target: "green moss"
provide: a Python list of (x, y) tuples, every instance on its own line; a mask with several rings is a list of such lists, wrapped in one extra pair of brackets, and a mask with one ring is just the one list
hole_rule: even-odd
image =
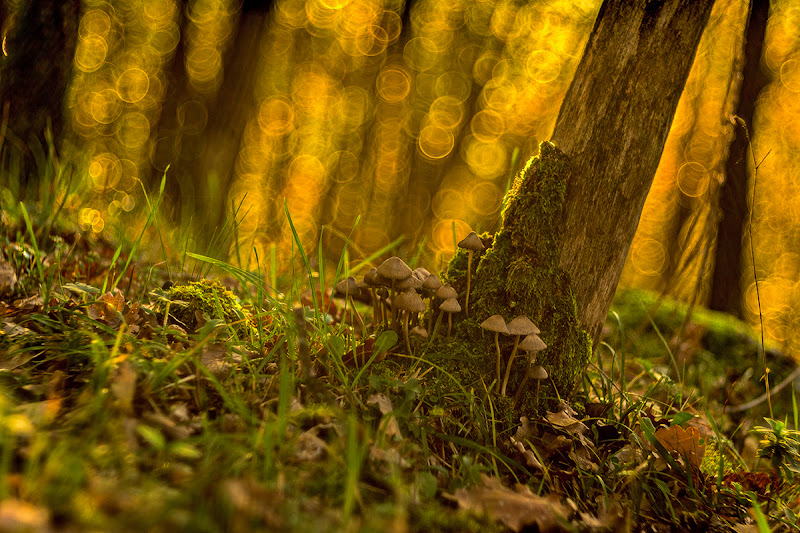
[[(490, 315), (500, 314), (508, 321), (523, 313), (536, 323), (542, 331), (541, 337), (549, 347), (539, 354), (537, 362), (547, 369), (551, 379), (542, 384), (540, 406), (553, 407), (559, 398), (569, 397), (585, 368), (591, 354), (591, 340), (578, 322), (574, 297), (571, 290), (569, 276), (557, 266), (561, 240), (560, 221), (566, 193), (565, 174), (570, 161), (553, 143), (541, 143), (539, 156), (532, 158), (518, 176), (508, 196), (508, 202), (503, 214), (503, 229), (495, 235), (492, 246), (484, 252), (474, 272), (471, 314), (465, 334), (474, 342), (482, 337), (487, 359), (493, 355), (493, 338), (476, 326)], [(447, 281), (459, 288), (465, 285), (466, 253), (460, 250), (451, 262), (446, 275)], [(508, 390), (513, 396), (522, 380), (527, 364), (521, 357), (515, 359)], [(535, 384), (530, 384), (522, 394), (521, 410), (528, 411), (537, 407)], [(506, 361), (512, 349), (514, 338), (501, 336), (501, 350)], [(485, 377), (492, 380), (494, 372)]]
[[(249, 313), (242, 307), (237, 298), (232, 292), (226, 289), (218, 281), (205, 279), (195, 282), (190, 282), (185, 285), (175, 285), (167, 291), (169, 298), (169, 312), (171, 316), (190, 331), (198, 329), (198, 312), (207, 319), (220, 319), (233, 326), (239, 336), (246, 339), (257, 333)], [(166, 312), (167, 300), (160, 300), (153, 306), (157, 314), (161, 317)]]

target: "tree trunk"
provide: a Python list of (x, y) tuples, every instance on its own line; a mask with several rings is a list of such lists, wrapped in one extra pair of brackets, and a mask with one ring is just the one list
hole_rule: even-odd
[[(501, 229), (474, 269), (469, 319), (460, 326), (469, 335), (477, 335), (475, 326), (490, 315), (501, 314), (507, 321), (523, 313), (537, 324), (548, 347), (536, 359), (550, 374), (539, 386), (518, 391), (524, 405), (540, 407), (539, 388), (546, 407), (552, 407), (558, 397), (569, 397), (583, 374), (606, 317), (631, 242), (700, 38), (714, 0), (668, 0), (656, 1), (606, 0), (601, 8), (583, 56), (561, 108), (552, 139), (555, 144), (542, 143), (539, 156), (528, 162), (510, 191)], [(449, 266), (447, 276), (459, 290), (465, 288), (466, 253), (459, 252)], [(521, 386), (528, 363), (517, 358), (510, 391)], [(511, 353), (514, 338), (501, 339), (501, 351)]]
[[(722, 214), (718, 227), (714, 268), (709, 306), (712, 309), (725, 312), (741, 318), (743, 314), (741, 296), (742, 260), (742, 245), (747, 213), (748, 157), (749, 141), (744, 130), (736, 125), (725, 168), (725, 181), (720, 189), (719, 206)], [(760, 67), (763, 43), (769, 11), (769, 0), (752, 0), (745, 36), (745, 63), (742, 75), (742, 83), (736, 113), (748, 126), (752, 125), (756, 99), (767, 81)]]
[(579, 320), (596, 344), (612, 299), (671, 125), (672, 119), (691, 67), (695, 52), (713, 5), (713, 0), (684, 1), (680, 0), (645, 1), (607, 0), (602, 6), (582, 59), (561, 108), (552, 138), (553, 142), (570, 157), (571, 164), (566, 176), (566, 207), (561, 221), (562, 239), (559, 266), (569, 273), (577, 305)]
[(63, 127), (63, 101), (70, 77), (76, 44), (81, 0), (32, 0), (23, 3), (10, 25), (3, 19), (4, 51), (8, 56), (0, 56), (0, 111), (2, 121), (6, 123), (2, 166), (18, 175), (21, 188), (35, 180), (60, 139)]

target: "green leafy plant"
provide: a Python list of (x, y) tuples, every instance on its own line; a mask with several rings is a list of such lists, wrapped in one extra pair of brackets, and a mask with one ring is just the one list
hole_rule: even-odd
[(777, 420), (765, 418), (770, 427), (760, 426), (753, 428), (753, 432), (761, 437), (758, 453), (759, 457), (769, 459), (775, 472), (781, 474), (789, 480), (793, 479), (795, 474), (800, 472), (800, 431), (789, 429), (786, 423)]

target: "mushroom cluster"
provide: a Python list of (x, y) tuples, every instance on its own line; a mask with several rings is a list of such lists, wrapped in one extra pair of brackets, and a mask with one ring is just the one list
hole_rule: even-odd
[[(366, 296), (372, 302), (374, 322), (390, 324), (398, 333), (402, 330), (403, 336), (407, 350), (411, 354), (410, 335), (417, 335), (423, 338), (433, 337), (441, 324), (443, 315), (447, 314), (449, 337), (452, 327), (452, 315), (461, 311), (461, 307), (457, 300), (458, 293), (450, 285), (442, 284), (438, 277), (421, 266), (413, 270), (399, 257), (390, 257), (377, 267), (368, 271), (360, 283), (351, 277), (336, 284), (337, 292), (345, 297), (345, 305), (350, 304), (353, 324), (363, 326), (363, 321), (355, 310), (352, 297)], [(418, 319), (429, 307), (431, 311), (427, 327)], [(433, 318), (437, 308), (439, 313), (434, 327)]]
[[(496, 351), (496, 362), (497, 382), (500, 386), (500, 395), (506, 395), (507, 387), (510, 376), (512, 364), (519, 350), (525, 353), (528, 360), (528, 370), (515, 396), (518, 397), (529, 376), (536, 378), (531, 375), (530, 368), (542, 368), (533, 366), (538, 352), (544, 350), (547, 346), (538, 335), (541, 331), (528, 317), (521, 315), (506, 323), (504, 318), (500, 314), (491, 316), (481, 323), (480, 328), (494, 333), (494, 340)], [(515, 336), (514, 343), (504, 374), (502, 370), (503, 359), (499, 341), (499, 334)], [(541, 375), (541, 372), (537, 371), (536, 376)]]

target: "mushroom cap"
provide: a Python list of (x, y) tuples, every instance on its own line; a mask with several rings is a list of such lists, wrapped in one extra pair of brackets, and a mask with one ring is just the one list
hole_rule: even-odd
[(398, 257), (394, 256), (384, 261), (376, 270), (377, 274), (391, 280), (402, 280), (411, 276), (412, 271), (409, 266)]
[(423, 281), (432, 274), (430, 272), (425, 268), (421, 266), (414, 269), (413, 274), (420, 278)]
[(481, 323), (480, 326), (483, 329), (508, 335), (509, 333), (506, 323), (502, 316), (498, 314), (491, 316)]
[(429, 338), (429, 334), (425, 328), (418, 325), (411, 329), (409, 332), (410, 335), (416, 335), (420, 337), (425, 339)]
[(436, 292), (435, 296), (440, 299), (446, 300), (452, 298), (457, 298), (458, 294), (449, 284), (442, 285)]
[(449, 313), (457, 313), (461, 311), (461, 306), (455, 298), (449, 298), (440, 304), (439, 309)]
[(530, 377), (537, 380), (546, 379), (548, 376), (548, 374), (544, 367), (537, 365), (532, 368), (530, 372)]
[(523, 336), (540, 333), (539, 329), (526, 315), (521, 315), (508, 322), (507, 326), (510, 334)]
[(340, 281), (335, 287), (337, 292), (344, 294), (348, 294), (352, 296), (358, 295), (360, 291), (358, 284), (353, 276), (350, 276), (344, 280)]
[(428, 290), (435, 291), (442, 287), (442, 283), (435, 274), (432, 274), (426, 278), (423, 283), (423, 288)]
[(411, 312), (418, 312), (416, 313), (424, 312), (427, 307), (421, 298), (413, 289), (409, 289), (400, 293), (395, 296), (393, 304), (399, 309), (405, 310)]
[(537, 334), (528, 334), (519, 344), (519, 348), (524, 351), (531, 353), (532, 352), (538, 352), (548, 347)]
[(479, 236), (473, 231), (458, 243), (458, 247), (469, 250), (474, 251), (481, 251), (485, 249), (485, 247)]
[(371, 268), (366, 274), (365, 272), (363, 279), (364, 283), (371, 287), (376, 287), (380, 285), (375, 279), (376, 273), (376, 268)]
[(404, 291), (410, 289), (417, 290), (422, 288), (422, 281), (412, 274), (412, 275), (396, 283), (395, 287), (397, 290)]

